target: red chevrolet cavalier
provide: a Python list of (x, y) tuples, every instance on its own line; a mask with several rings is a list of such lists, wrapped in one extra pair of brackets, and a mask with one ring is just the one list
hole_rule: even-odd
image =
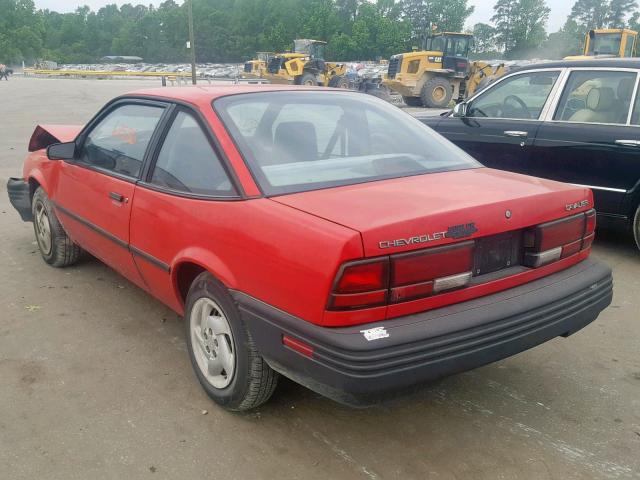
[(612, 300), (611, 269), (589, 258), (596, 223), (589, 189), (486, 168), (412, 117), (376, 98), (346, 91), (284, 87), (219, 87), (144, 90), (111, 101), (85, 126), (38, 126), (32, 136), (22, 178), (8, 181), (9, 198), (24, 220), (33, 222), (40, 253), (48, 264), (58, 267), (71, 265), (84, 249), (184, 316), (189, 354), (198, 380), (215, 402), (235, 411), (255, 407), (270, 398), (280, 373), (341, 403), (367, 403), (385, 394), (502, 359), (558, 336), (566, 336), (591, 323)]

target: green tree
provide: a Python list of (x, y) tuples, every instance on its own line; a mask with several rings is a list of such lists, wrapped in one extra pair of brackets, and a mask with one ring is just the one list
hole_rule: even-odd
[(496, 42), (496, 29), (491, 25), (484, 23), (478, 23), (473, 26), (474, 44), (474, 53), (481, 54), (491, 52), (497, 52), (498, 50)]
[(538, 50), (546, 38), (546, 24), (550, 11), (543, 0), (498, 0), (494, 7), (494, 15), (492, 19), (495, 24), (498, 42), (508, 58), (514, 58), (520, 56), (528, 56)]

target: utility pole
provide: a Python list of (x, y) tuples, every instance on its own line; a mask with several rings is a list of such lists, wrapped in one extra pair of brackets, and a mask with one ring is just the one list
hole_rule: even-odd
[(194, 36), (193, 13), (192, 4), (193, 0), (188, 0), (188, 12), (189, 34), (189, 45), (191, 56), (191, 64), (192, 82), (195, 86), (196, 82), (196, 62), (195, 45)]

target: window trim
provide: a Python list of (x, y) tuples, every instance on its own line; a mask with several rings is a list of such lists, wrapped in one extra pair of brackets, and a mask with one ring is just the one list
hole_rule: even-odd
[(155, 146), (158, 133), (164, 126), (163, 124), (169, 112), (170, 104), (166, 102), (142, 99), (124, 98), (119, 97), (109, 102), (88, 122), (75, 139), (76, 148), (79, 151), (83, 148), (87, 137), (108, 115), (118, 108), (129, 105), (149, 106), (164, 109), (153, 131), (144, 153), (140, 170), (137, 176), (126, 175), (115, 171), (81, 162), (74, 158), (70, 163), (76, 166), (99, 173), (134, 184), (139, 181), (143, 173), (149, 155)]
[[(562, 88), (556, 93), (556, 97), (550, 107), (542, 121), (550, 123), (570, 124), (581, 125), (597, 125), (623, 127), (640, 127), (640, 125), (635, 125), (629, 124), (635, 103), (637, 93), (640, 80), (640, 72), (637, 68), (613, 67), (568, 67), (562, 83)], [(605, 71), (612, 72), (633, 73), (636, 75), (636, 79), (627, 117), (626, 123), (585, 122), (581, 122), (565, 120), (557, 120), (553, 119), (559, 105), (559, 103), (570, 76), (574, 71)]]
[(528, 74), (542, 72), (559, 72), (558, 77), (548, 95), (538, 117), (526, 119), (511, 118), (493, 117), (464, 117), (479, 120), (520, 121), (520, 122), (543, 121), (548, 109), (558, 90), (559, 86), (563, 81), (566, 69), (562, 67), (551, 67), (549, 68), (518, 70), (513, 72), (500, 78), (486, 88), (477, 93), (465, 102), (469, 105), (479, 97), (487, 93), (491, 90), (495, 88), (501, 83), (513, 77)]
[[(241, 188), (233, 170), (229, 165), (227, 157), (219, 152), (223, 151), (219, 146), (207, 122), (199, 111), (186, 104), (176, 102), (162, 127), (156, 142), (143, 171), (138, 185), (147, 189), (179, 197), (204, 200), (229, 201), (237, 201), (247, 198)], [(177, 116), (181, 112), (190, 115), (201, 129), (212, 150), (228, 178), (231, 184), (233, 192), (228, 195), (201, 194), (182, 191), (158, 185), (151, 181), (161, 150)]]

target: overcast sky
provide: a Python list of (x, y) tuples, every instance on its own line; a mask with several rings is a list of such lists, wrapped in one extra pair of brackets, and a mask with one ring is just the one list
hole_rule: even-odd
[[(35, 3), (38, 8), (45, 8), (62, 12), (74, 11), (77, 6), (84, 5), (88, 5), (95, 10), (106, 4), (116, 3), (120, 5), (126, 3), (130, 3), (137, 4), (139, 3), (159, 5), (162, 0), (85, 0), (35, 0)], [(553, 32), (561, 28), (570, 12), (572, 6), (575, 0), (547, 0), (547, 5), (551, 7), (551, 12), (548, 24), (548, 31)], [(468, 25), (472, 25), (479, 22), (489, 23), (493, 13), (493, 6), (496, 1), (486, 0), (469, 0), (470, 4), (475, 6), (475, 11), (468, 21)]]

